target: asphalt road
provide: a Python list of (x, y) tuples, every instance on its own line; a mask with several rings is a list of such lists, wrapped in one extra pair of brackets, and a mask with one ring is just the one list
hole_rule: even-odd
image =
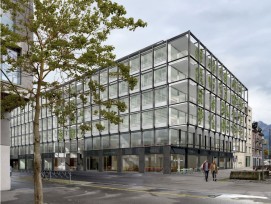
[[(232, 203), (237, 204), (242, 203), (246, 204), (259, 203), (271, 203), (271, 183), (267, 182), (246, 182), (248, 181), (236, 182), (230, 181), (224, 178), (220, 178), (217, 182), (211, 181), (205, 182), (202, 174), (181, 175), (145, 174), (127, 174), (105, 173), (80, 173), (73, 175), (71, 184), (68, 180), (57, 179), (43, 180), (44, 190), (44, 202), (50, 204), (78, 203), (82, 204), (87, 203), (99, 204), (108, 203), (112, 204), (129, 203), (129, 204), (140, 203), (170, 204), (177, 203), (206, 204), (219, 203), (224, 204)], [(14, 173), (12, 177), (12, 190), (1, 192), (1, 202), (7, 204), (26, 204), (33, 203), (33, 180), (31, 176), (19, 173)]]

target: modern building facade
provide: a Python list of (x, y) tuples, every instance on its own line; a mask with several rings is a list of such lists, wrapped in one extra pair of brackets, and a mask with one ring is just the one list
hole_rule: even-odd
[[(216, 160), (220, 168), (232, 168), (233, 162), (233, 152), (246, 152), (247, 126), (246, 120), (247, 116), (248, 90), (197, 38), (189, 31), (170, 39), (154, 44), (129, 55), (118, 61), (130, 66), (130, 74), (137, 78), (138, 82), (134, 90), (129, 90), (127, 83), (116, 77), (109, 77), (111, 71), (116, 71), (116, 66), (100, 70), (89, 79), (74, 80), (62, 85), (62, 89), (71, 89), (78, 92), (89, 92), (88, 80), (96, 80), (105, 87), (105, 91), (100, 93), (101, 100), (118, 99), (126, 103), (128, 108), (123, 113), (112, 107), (123, 119), (123, 123), (117, 125), (111, 124), (103, 118), (95, 114), (97, 110), (106, 108), (92, 103), (92, 96), (89, 95), (87, 102), (83, 103), (80, 98), (75, 98), (72, 94), (65, 96), (67, 100), (73, 100), (77, 106), (77, 117), (76, 122), (70, 123), (64, 128), (57, 125), (57, 118), (46, 108), (42, 109), (40, 120), (40, 127), (42, 158), (42, 169), (61, 170), (88, 170), (124, 172), (128, 171), (141, 172), (161, 172), (166, 173), (177, 172), (184, 168), (198, 169), (204, 160)], [(18, 109), (12, 112), (11, 127), (12, 137), (11, 142), (12, 146), (11, 151), (12, 161), (18, 162), (18, 169), (33, 169), (33, 110), (29, 104), (24, 110)], [(78, 126), (84, 122), (94, 125), (101, 122), (105, 128), (101, 132), (94, 128), (83, 135)]]
[[(10, 111), (1, 110), (1, 115), (3, 112), (4, 118), (1, 118), (1, 134), (0, 138), (1, 160), (1, 190), (9, 190), (11, 186), (10, 181), (10, 143), (11, 139), (10, 118)], [(32, 76), (23, 72), (19, 67), (16, 71), (12, 72), (9, 71), (9, 65), (5, 63), (1, 63), (1, 71), (0, 75), (1, 81), (1, 88), (11, 85), (11, 83), (16, 87), (18, 91), (23, 91), (23, 89), (32, 87)], [(1, 18), (1, 24), (6, 25), (13, 31), (18, 32), (14, 27), (17, 19), (22, 19), (22, 16), (14, 16), (7, 12), (3, 12), (2, 8), (0, 8)], [(8, 49), (8, 56), (16, 59), (22, 53), (26, 51), (27, 47), (23, 43), (19, 43), (16, 48), (12, 48)], [(1, 100), (11, 94), (9, 91), (5, 91), (1, 89)], [(30, 38), (32, 37), (30, 32)], [(2, 56), (5, 58), (6, 56)], [(0, 39), (3, 40), (5, 39)]]

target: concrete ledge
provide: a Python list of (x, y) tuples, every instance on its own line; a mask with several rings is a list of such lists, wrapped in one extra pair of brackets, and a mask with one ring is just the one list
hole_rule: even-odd
[(269, 178), (269, 171), (263, 170), (265, 171), (231, 171), (230, 175), (230, 179), (234, 179), (249, 180), (263, 180), (267, 178)]

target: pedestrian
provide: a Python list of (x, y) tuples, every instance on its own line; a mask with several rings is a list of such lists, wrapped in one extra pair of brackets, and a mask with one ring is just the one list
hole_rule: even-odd
[(208, 178), (209, 170), (210, 166), (207, 160), (206, 159), (202, 165), (202, 170), (204, 171), (205, 177), (206, 182), (208, 182)]
[(212, 175), (213, 179), (213, 181), (217, 181), (217, 177), (218, 169), (217, 165), (215, 161), (213, 161), (210, 168), (211, 170)]

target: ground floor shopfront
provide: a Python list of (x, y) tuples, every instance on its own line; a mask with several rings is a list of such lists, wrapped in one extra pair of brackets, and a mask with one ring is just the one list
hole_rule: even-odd
[[(126, 172), (137, 172), (141, 173), (148, 172), (159, 172), (167, 174), (175, 172), (180, 172), (184, 169), (189, 169), (194, 171), (198, 171), (202, 163), (206, 160), (211, 161), (215, 160), (220, 168), (233, 168), (233, 154), (228, 152), (222, 152), (190, 148), (177, 147), (168, 145), (168, 146), (141, 147), (135, 148), (108, 149), (104, 150), (98, 150), (86, 151), (82, 154), (78, 153), (71, 153), (67, 154), (61, 153), (47, 153), (41, 154), (42, 166), (42, 170), (65, 171), (70, 171), (77, 170), (86, 171), (95, 170), (101, 172), (105, 171)], [(20, 170), (33, 170), (33, 154), (28, 155), (19, 155), (17, 159), (12, 158), (12, 163)]]
[(137, 172), (141, 173), (148, 172), (159, 172), (163, 173), (168, 174), (175, 172), (179, 172), (183, 169), (191, 169), (194, 171), (198, 171), (202, 163), (206, 160), (211, 161), (215, 160), (220, 168), (232, 168), (233, 161), (233, 157), (232, 153), (218, 152), (214, 151), (206, 150), (183, 148), (171, 146), (162, 146), (158, 147), (144, 147), (134, 148), (120, 149), (104, 150), (86, 151), (84, 154), (84, 170), (88, 171), (90, 170), (94, 170), (102, 172), (105, 171), (128, 172)]

